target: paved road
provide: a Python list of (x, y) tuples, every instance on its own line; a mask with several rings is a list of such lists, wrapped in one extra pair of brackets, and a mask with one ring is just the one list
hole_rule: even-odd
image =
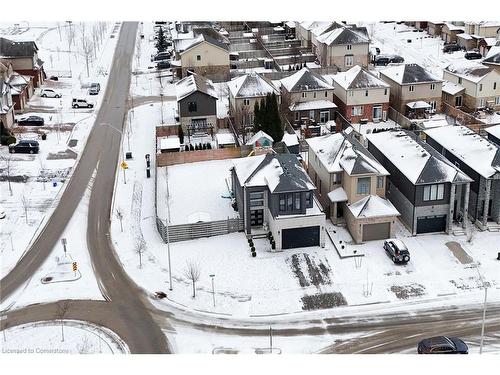
[[(75, 308), (71, 318), (94, 321), (99, 318), (101, 324), (128, 338), (127, 342), (134, 353), (169, 353), (167, 341), (158, 325), (154, 322), (150, 312), (151, 307), (144, 295), (127, 275), (119, 263), (109, 238), (110, 214), (116, 171), (120, 153), (121, 133), (125, 119), (131, 72), (131, 60), (134, 52), (137, 29), (137, 23), (123, 22), (104, 99), (84, 151), (71, 179), (58, 205), (45, 227), (26, 254), (8, 275), (0, 281), (0, 298), (2, 302), (16, 290), (24, 285), (47, 258), (60, 237), (75, 211), (87, 187), (93, 172), (97, 169), (92, 189), (89, 205), (87, 241), (93, 267), (102, 292), (108, 301), (104, 307), (91, 301), (74, 303)], [(28, 314), (32, 320), (43, 320), (51, 316), (52, 303), (36, 309), (22, 309), (20, 313)]]

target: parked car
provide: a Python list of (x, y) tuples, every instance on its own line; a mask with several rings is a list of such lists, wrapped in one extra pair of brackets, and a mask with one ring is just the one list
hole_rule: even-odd
[(40, 96), (46, 98), (61, 98), (62, 96), (62, 94), (52, 89), (42, 89), (40, 92)]
[(395, 263), (407, 263), (410, 259), (410, 254), (405, 244), (401, 240), (395, 239), (388, 239), (384, 241), (384, 248), (386, 252), (393, 261)]
[(72, 103), (72, 108), (76, 108), (74, 109), (81, 108), (93, 108), (94, 106), (94, 104), (89, 102), (85, 99), (79, 99), (73, 98)]
[(166, 60), (164, 60), (162, 61), (157, 62), (157, 66), (156, 64), (157, 69), (164, 69), (172, 67), (170, 61)]
[(88, 93), (90, 95), (95, 95), (99, 94), (100, 90), (100, 84), (98, 83), (91, 83), (89, 88)]
[(384, 55), (375, 55), (373, 61), (374, 65), (379, 66), (384, 66), (388, 65), (390, 61), (389, 57), (388, 57)]
[(9, 145), (9, 152), (12, 153), (22, 153), (37, 154), (39, 151), (39, 144), (37, 141), (33, 140), (21, 140), (15, 145)]
[(460, 339), (456, 337), (438, 336), (425, 339), (419, 342), (417, 352), (418, 350), (418, 354), (468, 354), (468, 346)]
[(468, 51), (470, 52), (466, 52), (464, 57), (466, 58), (464, 59), (471, 60), (480, 59), (482, 58), (482, 54), (478, 52), (474, 51)]
[(443, 52), (448, 53), (454, 52), (462, 50), (462, 47), (459, 45), (455, 43), (451, 44), (445, 44), (443, 48)]
[(17, 122), (19, 126), (43, 126), (44, 124), (44, 118), (37, 116), (32, 115), (34, 116), (29, 116), (20, 118)]
[(396, 55), (391, 55), (389, 56), (390, 60), (390, 63), (402, 63), (404, 62), (404, 58), (402, 56)]
[(4, 208), (2, 208), (4, 207), (0, 205), (0, 219), (4, 219), (6, 216), (6, 212)]
[(161, 52), (153, 56), (152, 61), (159, 61), (166, 60), (170, 58), (171, 58), (171, 52), (167, 51), (163, 52)]

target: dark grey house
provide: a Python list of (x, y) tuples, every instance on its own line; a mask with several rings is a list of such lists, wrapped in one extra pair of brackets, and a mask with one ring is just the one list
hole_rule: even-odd
[(471, 184), (468, 210), (469, 216), (481, 229), (486, 229), (488, 220), (500, 224), (500, 149), (498, 145), (481, 136), (465, 126), (447, 126), (439, 128), (430, 129), (425, 131), (427, 143), (443, 155), (451, 162), (474, 180)]
[(487, 139), (499, 146), (500, 146), (500, 125), (496, 125), (486, 128), (485, 130), (487, 137)]
[(313, 195), (316, 188), (294, 154), (268, 154), (243, 158), (234, 160), (234, 165), (231, 170), (232, 182), (232, 187), (240, 216), (244, 219), (245, 231), (248, 236), (271, 232), (276, 242), (276, 250), (301, 247), (318, 246), (324, 246), (325, 240), (324, 233), (325, 215)]
[(400, 218), (413, 235), (423, 233), (451, 231), (453, 221), (467, 216), (469, 204), (469, 194), (471, 179), (456, 166), (429, 145), (418, 138), (414, 133), (404, 130), (391, 130), (367, 135), (369, 152), (377, 159), (390, 174), (387, 181), (386, 196), (401, 214)]
[(217, 120), (216, 115), (216, 107), (217, 95), (214, 87), (211, 81), (199, 75), (193, 73), (177, 82), (176, 85), (177, 105), (179, 121), (182, 126), (184, 131), (189, 135), (196, 133), (203, 133), (212, 134), (216, 128), (216, 124)]

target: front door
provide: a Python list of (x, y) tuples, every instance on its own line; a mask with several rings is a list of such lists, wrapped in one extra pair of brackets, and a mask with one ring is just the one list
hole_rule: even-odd
[(263, 209), (258, 209), (254, 210), (251, 210), (250, 217), (251, 222), (251, 226), (260, 226), (263, 224), (264, 220), (264, 213)]
[(462, 96), (459, 96), (455, 97), (455, 107), (461, 107), (462, 105)]

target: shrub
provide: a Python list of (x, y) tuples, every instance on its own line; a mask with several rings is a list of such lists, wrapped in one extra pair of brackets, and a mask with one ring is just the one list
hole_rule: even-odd
[(0, 137), (0, 141), (1, 145), (9, 145), (15, 143), (16, 143), (16, 139), (14, 136), (10, 135), (3, 135)]

